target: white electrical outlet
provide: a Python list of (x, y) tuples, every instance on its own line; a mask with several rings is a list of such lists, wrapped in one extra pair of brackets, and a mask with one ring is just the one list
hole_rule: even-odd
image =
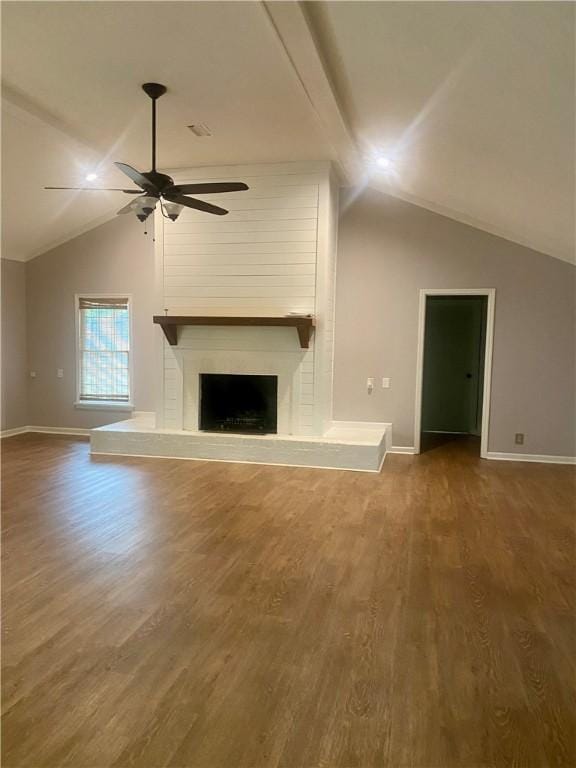
[(373, 391), (374, 387), (374, 378), (369, 377), (368, 379), (367, 377), (367, 391), (370, 395)]
[(30, 371), (30, 378), (36, 378), (37, 374), (36, 371)]
[(390, 388), (391, 384), (391, 379), (387, 377), (383, 377), (382, 380), (382, 388), (386, 388), (384, 389)]
[(58, 369), (57, 370), (57, 377), (59, 378), (63, 378), (64, 376), (64, 370), (60, 368)]

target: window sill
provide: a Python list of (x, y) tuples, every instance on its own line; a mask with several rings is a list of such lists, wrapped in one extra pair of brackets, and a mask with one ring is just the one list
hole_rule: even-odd
[(111, 401), (76, 401), (73, 406), (78, 409), (95, 410), (117, 411), (130, 412), (134, 411), (134, 406), (132, 403), (128, 403)]

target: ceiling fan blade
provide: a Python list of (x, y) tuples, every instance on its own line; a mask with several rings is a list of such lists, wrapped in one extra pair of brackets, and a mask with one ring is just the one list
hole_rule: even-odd
[(217, 183), (203, 183), (179, 185), (174, 185), (166, 192), (170, 194), (210, 194), (249, 190), (249, 186), (241, 182), (219, 182)]
[(117, 188), (106, 188), (84, 187), (58, 187), (48, 186), (43, 189), (50, 190), (67, 190), (90, 191), (117, 191), (122, 192), (126, 194), (142, 194), (142, 190), (129, 190)]
[(190, 198), (175, 194), (165, 194), (163, 196), (165, 200), (182, 205), (183, 206), (199, 210), (217, 215), (225, 215), (229, 212), (222, 208), (201, 200)]
[(130, 178), (139, 186), (143, 189), (149, 189), (155, 186), (141, 173), (127, 164), (119, 162), (114, 162), (115, 166), (117, 167)]

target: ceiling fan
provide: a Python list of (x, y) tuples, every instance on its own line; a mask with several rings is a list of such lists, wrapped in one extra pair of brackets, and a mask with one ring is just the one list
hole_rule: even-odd
[(44, 187), (50, 189), (92, 191), (116, 191), (140, 196), (117, 212), (123, 214), (134, 212), (140, 221), (145, 221), (160, 201), (162, 214), (173, 221), (177, 219), (183, 208), (186, 207), (217, 215), (224, 215), (228, 213), (226, 209), (198, 199), (186, 196), (196, 194), (212, 194), (247, 190), (248, 186), (242, 182), (214, 182), (191, 184), (174, 184), (174, 180), (169, 176), (158, 172), (156, 168), (156, 102), (167, 90), (166, 86), (156, 83), (144, 83), (142, 88), (152, 101), (152, 169), (147, 172), (140, 172), (125, 163), (113, 163), (141, 189), (100, 188), (90, 187)]

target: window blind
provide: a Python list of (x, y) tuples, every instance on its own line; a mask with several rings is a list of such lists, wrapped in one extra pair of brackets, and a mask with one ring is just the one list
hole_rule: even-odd
[(130, 352), (130, 336), (129, 303), (128, 298), (104, 297), (99, 298), (87, 297), (79, 297), (79, 401), (96, 401), (129, 402), (130, 396), (129, 356)]

